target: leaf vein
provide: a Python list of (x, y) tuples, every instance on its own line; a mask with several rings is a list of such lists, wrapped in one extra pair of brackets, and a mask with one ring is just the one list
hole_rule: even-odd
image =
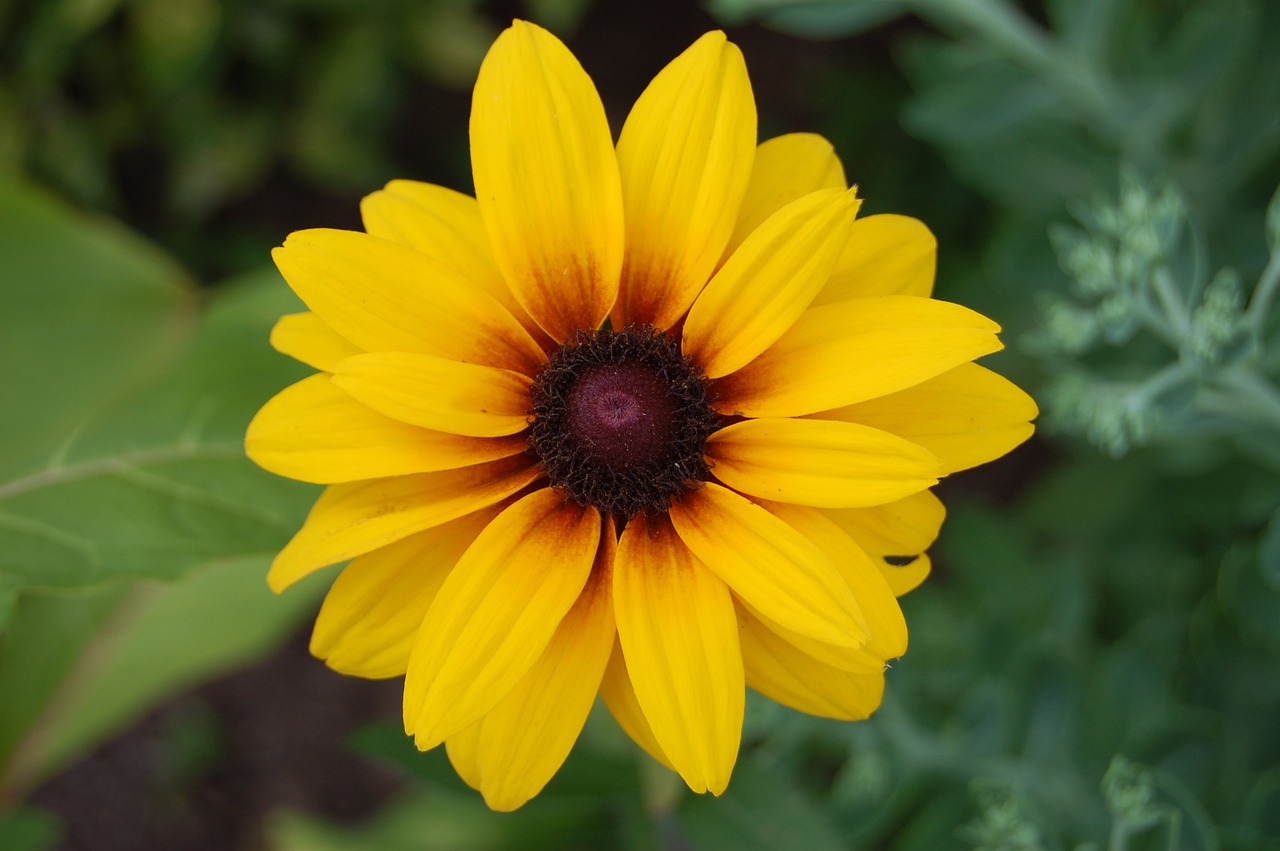
[(243, 447), (237, 444), (211, 444), (203, 446), (177, 445), (138, 450), (66, 465), (60, 464), (0, 485), (0, 502), (45, 488), (54, 487), (99, 476), (120, 473), (175, 461), (243, 457)]
[(54, 526), (39, 521), (0, 511), (0, 527), (6, 527), (19, 533), (43, 539), (58, 546), (75, 551), (95, 566), (99, 560), (93, 542)]

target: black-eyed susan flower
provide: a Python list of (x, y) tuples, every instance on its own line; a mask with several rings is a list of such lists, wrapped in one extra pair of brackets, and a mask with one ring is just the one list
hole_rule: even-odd
[(905, 652), (908, 633), (896, 597), (921, 582), (944, 511), (928, 489), (944, 475), (1000, 456), (1029, 436), (1036, 407), (1016, 386), (971, 361), (1000, 348), (995, 323), (961, 306), (931, 299), (935, 241), (919, 221), (889, 214), (854, 220), (859, 204), (829, 143), (811, 134), (786, 135), (757, 145), (755, 107), (742, 55), (719, 31), (707, 34), (663, 70), (637, 100), (615, 146), (596, 90), (570, 52), (547, 31), (518, 21), (492, 46), (476, 82), (470, 130), (476, 199), (433, 185), (396, 180), (361, 205), (366, 233), (316, 229), (292, 234), (274, 254), (278, 268), (311, 311), (282, 318), (271, 336), (276, 348), (321, 370), (269, 400), (248, 429), (247, 453), (271, 472), (329, 486), (268, 574), (277, 592), (323, 566), (348, 560), (318, 614), (311, 650), (339, 672), (368, 677), (404, 676), (404, 724), (422, 750), (443, 744), (460, 775), (496, 809), (517, 808), (540, 790), (566, 758), (598, 693), (629, 735), (698, 791), (723, 792), (738, 754), (746, 686), (805, 712), (842, 719), (863, 719), (880, 704), (886, 662)]

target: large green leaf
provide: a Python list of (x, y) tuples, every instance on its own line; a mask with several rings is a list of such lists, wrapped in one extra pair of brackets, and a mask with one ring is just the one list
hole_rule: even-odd
[(249, 557), (216, 564), (197, 571), (180, 582), (171, 584), (143, 583), (134, 623), (119, 643), (118, 650), (53, 743), (46, 768), (52, 770), (124, 725), (160, 698), (219, 676), (255, 659), (276, 646), (314, 610), (332, 575), (329, 571), (310, 578), (284, 595), (273, 594), (266, 586), (267, 557)]
[[(32, 230), (24, 242), (41, 242), (42, 251), (19, 250), (21, 275), (0, 276), (0, 297), (21, 308), (0, 313), (0, 324), (16, 326), (23, 343), (17, 344), (0, 328), (8, 362), (23, 367), (3, 371), (4, 398), (22, 400), (23, 405), (6, 405), (0, 443), (0, 468), (10, 472), (0, 480), (0, 578), (9, 586), (70, 587), (121, 578), (174, 578), (211, 559), (262, 554), (276, 550), (297, 526), (314, 490), (258, 471), (243, 455), (243, 429), (258, 406), (304, 371), (269, 349), (266, 340), (272, 321), (298, 305), (274, 272), (222, 287), (193, 334), (174, 340), (192, 300), (163, 275), (173, 270), (128, 237), (103, 226), (84, 222), (28, 191), (7, 193), (8, 226)], [(37, 261), (45, 255), (58, 259), (43, 270)], [(100, 325), (119, 327), (111, 334), (94, 330)], [(111, 297), (102, 294), (103, 280), (111, 282)], [(24, 243), (7, 234), (6, 242)]]
[(79, 214), (31, 187), (0, 180), (0, 322), (0, 493), (16, 479), (58, 465), (61, 452), (79, 428), (111, 397), (171, 359), (188, 334), (198, 300), (186, 274), (156, 250), (116, 224)]
[(105, 646), (105, 638), (118, 632), (108, 627), (112, 613), (119, 610), (127, 589), (119, 583), (106, 588), (69, 590), (58, 594), (22, 594), (0, 644), (0, 792), (2, 797), (14, 797), (15, 787), (29, 785), (54, 734), (78, 696), (69, 695), (62, 700), (64, 718), (46, 718), (43, 732), (33, 729), (60, 687), (72, 679), (71, 673), (78, 660), (86, 667), (97, 664), (97, 659), (86, 656), (85, 651), (99, 635), (98, 648)]
[(264, 581), (268, 558), (260, 556), (210, 564), (175, 583), (137, 582), (93, 590), (28, 591), (21, 596), (12, 627), (0, 649), (0, 729), (0, 797), (18, 795), (123, 728), (160, 700), (250, 662), (275, 646), (313, 610), (330, 574), (320, 574), (282, 596), (271, 594)]

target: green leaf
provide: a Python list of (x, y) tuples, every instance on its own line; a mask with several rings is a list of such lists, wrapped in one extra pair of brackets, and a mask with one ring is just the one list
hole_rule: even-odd
[(854, 35), (876, 27), (910, 11), (908, 3), (903, 0), (711, 0), (708, 11), (714, 16), (727, 24), (739, 24), (760, 18), (767, 26), (792, 35), (813, 38), (839, 38)]
[(222, 675), (255, 660), (277, 645), (313, 612), (332, 578), (331, 571), (316, 575), (282, 595), (271, 594), (265, 581), (269, 558), (250, 557), (212, 565), (174, 584), (145, 583), (145, 602), (115, 655), (59, 736), (50, 754), (51, 767), (64, 763), (130, 721), (158, 699)]
[[(1255, 561), (1254, 548), (1240, 542), (1228, 551), (1222, 560), (1218, 574), (1217, 597), (1222, 607), (1243, 633), (1270, 650), (1274, 654), (1280, 654), (1280, 584), (1273, 584), (1265, 563), (1261, 564)], [(1273, 530), (1269, 527), (1262, 544), (1261, 556), (1265, 559), (1271, 542), (1267, 540)]]
[[(223, 286), (202, 319), (197, 335), (180, 357), (167, 357), (168, 370), (150, 381), (83, 408), (77, 421), (62, 428), (57, 455), (47, 458), (39, 470), (0, 482), (0, 574), (12, 584), (49, 587), (73, 587), (122, 577), (171, 579), (213, 559), (265, 554), (277, 550), (298, 526), (316, 488), (284, 480), (257, 469), (243, 454), (243, 432), (254, 411), (273, 393), (305, 374), (306, 369), (271, 351), (266, 343), (271, 323), (282, 313), (297, 309), (297, 303), (274, 272)], [(39, 318), (58, 335), (65, 316), (55, 311)], [(89, 348), (67, 362), (91, 361), (100, 356)]]
[(420, 753), (404, 733), (403, 726), (397, 721), (384, 721), (366, 725), (351, 735), (350, 743), (356, 752), (382, 760), (400, 769), (417, 780), (460, 794), (467, 794), (468, 788), (465, 783), (459, 778), (441, 749)]
[[(599, 728), (615, 724), (598, 705), (588, 720), (586, 728), (561, 768), (530, 806), (539, 806), (538, 802), (552, 798), (598, 798), (611, 795), (639, 795), (640, 779), (635, 759), (637, 753), (628, 741), (620, 750)], [(404, 770), (411, 775), (434, 786), (464, 794), (473, 794), (453, 769), (442, 749), (420, 753), (405, 734), (399, 720), (366, 725), (352, 736), (352, 745), (358, 752), (384, 760)]]
[(571, 32), (577, 28), (591, 5), (591, 0), (524, 0), (524, 4), (533, 20), (554, 32), (563, 34)]
[(10, 851), (43, 851), (54, 847), (59, 837), (59, 829), (56, 819), (49, 814), (39, 810), (28, 808), (24, 808), (0, 815), (0, 847)]
[(981, 43), (944, 44), (930, 37), (911, 41), (900, 55), (918, 93), (904, 108), (903, 120), (908, 131), (936, 145), (952, 167), (984, 195), (1022, 215), (1046, 217), (1058, 214), (1063, 199), (1085, 196), (1106, 186), (1116, 170), (1111, 152), (1092, 143), (1077, 109), (1060, 93)]
[(1280, 592), (1280, 509), (1276, 510), (1269, 521), (1261, 539), (1259, 550), (1259, 569), (1262, 577), (1267, 586), (1272, 590)]
[(291, 134), (291, 163), (319, 183), (359, 190), (386, 182), (392, 176), (388, 171), (389, 166), (378, 148), (379, 137), (388, 120), (397, 81), (379, 31), (375, 26), (353, 20), (330, 40), (320, 58), (315, 60), (295, 132)]
[(0, 399), (6, 400), (0, 408), (0, 491), (16, 479), (57, 464), (60, 453), (82, 424), (113, 396), (151, 374), (176, 354), (189, 334), (196, 305), (193, 287), (184, 272), (153, 248), (114, 223), (79, 214), (32, 187), (0, 179), (0, 319)]
[(58, 721), (47, 722), (48, 731), (33, 738), (29, 733), (61, 684), (67, 681), (74, 666), (97, 634), (115, 634), (105, 626), (125, 595), (126, 587), (117, 583), (109, 587), (91, 590), (77, 589), (56, 594), (33, 593), (22, 595), (15, 605), (11, 621), (0, 645), (0, 739), (0, 789), (12, 788), (17, 775), (32, 775), (40, 762), (39, 752), (46, 748)]
[(1202, 112), (1207, 98), (1224, 93), (1234, 82), (1234, 77), (1242, 72), (1248, 74), (1255, 70), (1252, 64), (1253, 41), (1260, 22), (1255, 5), (1245, 0), (1215, 0), (1215, 2), (1195, 4), (1177, 19), (1177, 25), (1165, 44), (1157, 44), (1152, 56), (1170, 80), (1178, 84), (1173, 89), (1182, 101), (1182, 107), (1193, 120)]
[(1265, 216), (1265, 229), (1267, 242), (1269, 250), (1273, 255), (1280, 254), (1280, 187), (1277, 188), (1268, 205)]
[(1059, 33), (1064, 45), (1069, 47), (1073, 54), (1091, 62), (1098, 63), (1103, 59), (1118, 23), (1121, 8), (1111, 0), (1051, 0), (1046, 5), (1046, 13), (1055, 32)]
[(129, 9), (133, 36), (131, 45), (139, 68), (153, 97), (172, 98), (200, 84), (199, 73), (207, 67), (217, 43), (222, 15), (218, 4), (212, 0), (144, 0), (132, 3)]
[(0, 575), (0, 637), (3, 636), (15, 608), (18, 586)]
[(599, 810), (584, 810), (570, 801), (532, 803), (513, 813), (491, 813), (475, 793), (456, 794), (437, 791), (420, 791), (388, 806), (368, 823), (356, 828), (342, 828), (302, 814), (283, 815), (268, 829), (266, 847), (272, 851), (453, 851), (574, 851), (618, 847), (615, 829), (607, 813)]
[(644, 770), (651, 767), (665, 776), (674, 777), (627, 740), (599, 701), (567, 760), (543, 791), (511, 815), (492, 813), (484, 806), (481, 796), (458, 777), (442, 747), (419, 753), (397, 720), (363, 726), (351, 738), (352, 747), (359, 753), (389, 762), (420, 783), (421, 800), (436, 805), (416, 804), (411, 810), (429, 807), (415, 816), (392, 807), (362, 831), (338, 833), (322, 825), (290, 817), (278, 834), (278, 849), (413, 849), (438, 847), (421, 837), (447, 836), (453, 838), (441, 846), (451, 849), (620, 848), (650, 849), (657, 847), (654, 832), (666, 826), (656, 822), (653, 788), (642, 788)]
[(282, 596), (272, 594), (265, 584), (266, 556), (212, 563), (179, 582), (118, 584), (96, 591), (31, 591), (23, 594), (0, 655), (0, 766), (0, 796), (19, 794), (122, 729), (160, 700), (246, 664), (273, 648), (312, 611), (331, 574), (320, 574)]
[(678, 811), (678, 820), (692, 846), (700, 851), (835, 851), (846, 847), (828, 814), (793, 786), (783, 772), (769, 770), (769, 766), (747, 754), (743, 754), (734, 770), (733, 778), (726, 792), (718, 798), (709, 795), (685, 797)]
[[(1131, 518), (1151, 496), (1153, 472), (1145, 459), (1131, 457), (1118, 461), (1093, 454), (1049, 470), (1035, 483), (1026, 501), (1027, 519), (1034, 529), (1068, 535), (1077, 540), (1100, 540), (1131, 528)], [(1089, 494), (1088, 499), (1082, 499), (1081, 494)]]

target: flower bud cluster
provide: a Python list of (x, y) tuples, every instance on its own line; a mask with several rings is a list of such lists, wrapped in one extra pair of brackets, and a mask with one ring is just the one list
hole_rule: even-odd
[(965, 838), (972, 842), (974, 851), (1044, 851), (1046, 843), (1023, 795), (1010, 788), (998, 786), (990, 780), (980, 779), (973, 784), (973, 793), (981, 812), (980, 816), (961, 828)]
[(1084, 305), (1076, 307), (1075, 316), (1065, 317), (1062, 308), (1054, 305), (1046, 322), (1051, 340), (1062, 342), (1063, 353), (1079, 353), (1101, 339), (1112, 346), (1123, 345), (1142, 328), (1144, 315), (1167, 308), (1153, 286), (1175, 256), (1186, 228), (1187, 212), (1179, 194), (1169, 186), (1150, 192), (1134, 175), (1124, 176), (1118, 202), (1101, 201), (1076, 213), (1083, 227), (1055, 226), (1049, 233), (1061, 265), (1071, 280), (1071, 291)]
[(1141, 766), (1121, 756), (1115, 756), (1105, 775), (1102, 784), (1103, 793), (1115, 827), (1112, 834), (1119, 833), (1130, 835), (1144, 831), (1160, 823), (1176, 817), (1176, 813), (1170, 807), (1159, 802), (1154, 776), (1150, 769)]
[(1073, 372), (1055, 381), (1049, 388), (1047, 401), (1056, 427), (1066, 432), (1080, 434), (1112, 457), (1121, 457), (1131, 449), (1149, 441), (1160, 425), (1161, 411), (1151, 404), (1150, 396), (1139, 383), (1110, 382), (1082, 372)]
[(1239, 274), (1230, 269), (1222, 269), (1207, 287), (1201, 303), (1193, 310), (1185, 349), (1198, 363), (1208, 365), (1217, 364), (1223, 360), (1229, 346), (1241, 339), (1245, 333), (1244, 308), (1244, 298)]
[(1068, 432), (1082, 435), (1116, 457), (1159, 436), (1176, 437), (1179, 432), (1243, 434), (1257, 438), (1260, 427), (1271, 438), (1280, 437), (1280, 388), (1267, 370), (1267, 337), (1275, 332), (1272, 307), (1280, 287), (1280, 192), (1268, 210), (1265, 230), (1272, 257), (1250, 295), (1236, 270), (1222, 268), (1206, 284), (1193, 255), (1182, 245), (1191, 228), (1187, 206), (1173, 186), (1151, 189), (1132, 174), (1125, 174), (1116, 201), (1102, 201), (1075, 213), (1080, 225), (1052, 227), (1049, 238), (1070, 281), (1069, 295), (1046, 298), (1037, 349), (1061, 362), (1047, 398), (1049, 422)]

